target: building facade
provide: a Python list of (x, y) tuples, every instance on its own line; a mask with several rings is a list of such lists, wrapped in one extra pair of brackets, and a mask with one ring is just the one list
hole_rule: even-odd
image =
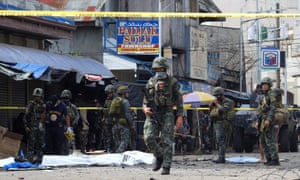
[[(269, 76), (277, 81), (274, 84), (288, 92), (285, 100), (287, 104), (293, 104), (291, 103), (300, 104), (299, 97), (300, 93), (299, 84), (299, 65), (298, 61), (299, 55), (299, 17), (292, 18), (280, 17), (279, 19), (273, 18), (264, 18), (260, 19), (250, 18), (226, 18), (226, 22), (207, 22), (204, 24), (226, 27), (232, 27), (241, 28), (243, 35), (244, 54), (243, 59), (245, 63), (246, 84), (247, 92), (251, 92), (264, 76)], [(223, 13), (298, 13), (300, 2), (299, 0), (292, 0), (288, 1), (280, 0), (275, 1), (269, 0), (255, 0), (233, 1), (213, 0)], [(268, 70), (260, 67), (262, 58), (259, 48), (268, 48), (277, 46), (279, 45), (281, 51), (285, 51), (286, 69), (281, 68), (280, 73), (280, 78), (278, 78), (278, 73), (273, 70)], [(278, 2), (279, 8), (276, 12), (276, 5)], [(261, 30), (257, 30), (259, 26)], [(277, 19), (279, 22), (277, 25)]]

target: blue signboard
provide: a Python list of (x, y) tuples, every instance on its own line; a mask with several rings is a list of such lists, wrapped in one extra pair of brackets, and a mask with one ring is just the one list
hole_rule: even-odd
[(216, 51), (211, 51), (209, 52), (208, 52), (207, 56), (208, 64), (207, 69), (208, 67), (207, 73), (208, 71), (208, 77), (213, 80), (217, 81), (220, 77), (220, 70), (219, 66), (220, 64), (220, 53)]
[(119, 20), (117, 23), (117, 48), (118, 54), (134, 54), (153, 55), (157, 55), (159, 52), (159, 24), (157, 20)]
[(280, 50), (275, 48), (262, 48), (261, 51), (262, 58), (261, 59), (261, 68), (266, 69), (276, 69), (280, 68)]

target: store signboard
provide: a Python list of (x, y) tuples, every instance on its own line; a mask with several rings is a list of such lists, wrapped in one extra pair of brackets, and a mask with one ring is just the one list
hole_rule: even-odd
[(131, 54), (154, 55), (158, 55), (159, 53), (159, 24), (157, 20), (119, 20), (117, 23), (117, 50), (118, 54)]
[(280, 50), (276, 48), (262, 48), (261, 51), (261, 68), (266, 69), (276, 69), (280, 68)]

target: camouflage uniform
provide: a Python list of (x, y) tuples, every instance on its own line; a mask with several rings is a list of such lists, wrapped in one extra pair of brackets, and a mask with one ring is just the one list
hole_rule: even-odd
[[(72, 95), (71, 91), (70, 91), (66, 89), (64, 90), (63, 90), (60, 97), (66, 105), (68, 114), (70, 119), (71, 126), (73, 127), (78, 124), (80, 117), (77, 107), (75, 104), (71, 103)], [(75, 142), (74, 140), (67, 140), (65, 137), (65, 141), (64, 154), (69, 154), (73, 152), (70, 150), (75, 150)]]
[[(274, 134), (275, 132), (273, 127), (277, 125), (271, 122), (273, 121), (276, 108), (284, 107), (283, 106), (281, 97), (281, 93), (279, 89), (271, 89), (272, 85), (272, 82), (270, 78), (266, 77), (264, 78), (263, 78), (261, 83), (263, 87), (264, 84), (270, 85), (268, 90), (264, 92), (264, 97), (259, 108), (259, 123), (260, 139), (261, 143), (264, 148), (265, 156), (267, 160), (268, 161), (264, 164), (267, 165), (279, 165), (279, 158), (278, 153), (276, 147), (276, 139)], [(270, 123), (269, 126), (265, 128), (265, 121), (267, 121), (267, 119)]]
[(113, 85), (110, 84), (105, 87), (105, 92), (107, 95), (103, 108), (103, 119), (104, 123), (103, 134), (105, 151), (110, 152), (113, 148), (111, 147), (115, 146), (113, 144), (113, 138), (112, 129), (113, 125), (112, 118), (109, 114), (109, 108), (114, 97), (115, 97), (114, 92), (115, 94), (115, 89)]
[(225, 163), (225, 155), (228, 137), (228, 133), (226, 132), (230, 131), (231, 126), (231, 122), (228, 121), (226, 116), (229, 111), (234, 108), (234, 103), (231, 99), (224, 97), (224, 92), (223, 88), (219, 87), (215, 87), (214, 90), (213, 95), (217, 97), (217, 101), (211, 104), (210, 108), (212, 113), (213, 109), (217, 109), (218, 115), (214, 117), (212, 117), (211, 113), (211, 118), (214, 123), (214, 127), (216, 138), (218, 149), (218, 159), (213, 161), (216, 163)]
[[(178, 81), (174, 78), (169, 76), (166, 72), (167, 68), (169, 67), (167, 59), (162, 57), (154, 59), (152, 67), (156, 72), (155, 76), (149, 79), (146, 85), (145, 94), (143, 102), (144, 111), (145, 113), (145, 108), (151, 108), (152, 116), (146, 114), (146, 119), (144, 125), (144, 140), (146, 145), (150, 151), (154, 153), (156, 160), (153, 165), (153, 171), (157, 171), (163, 166), (162, 174), (169, 174), (170, 169), (172, 160), (172, 145), (174, 142), (174, 121), (175, 119), (173, 109), (174, 104), (177, 108), (177, 116), (182, 118), (183, 111), (182, 96), (179, 90), (180, 87)], [(160, 134), (160, 142), (156, 141)], [(160, 71), (163, 69), (163, 72)]]
[[(127, 99), (127, 95), (129, 91), (128, 87), (124, 86), (120, 86), (117, 90), (118, 97), (114, 97), (117, 98), (122, 98), (121, 112), (118, 114), (111, 114), (113, 117), (114, 124), (112, 128), (113, 138), (113, 140), (115, 144), (114, 152), (119, 153), (126, 151), (129, 145), (130, 139), (130, 128), (134, 128), (135, 127), (135, 123), (133, 117), (131, 113), (129, 101)], [(110, 107), (110, 109), (111, 109), (113, 105), (113, 101)]]
[(43, 90), (40, 88), (35, 88), (33, 92), (33, 96), (35, 96), (35, 99), (29, 103), (26, 109), (24, 120), (25, 129), (28, 134), (27, 145), (27, 159), (32, 162), (41, 162), (43, 154), (43, 149), (45, 145), (45, 131), (44, 127), (45, 115), (45, 105), (43, 101), (39, 98), (36, 97), (42, 97), (43, 95)]
[[(89, 124), (88, 139), (87, 148), (88, 150), (92, 150), (96, 149), (98, 150), (102, 149), (103, 141), (102, 142), (103, 136), (103, 132), (102, 134), (103, 128), (102, 117), (102, 113), (99, 108), (99, 110), (89, 110), (87, 113), (87, 117)], [(100, 108), (100, 104), (96, 98), (94, 101), (94, 102), (96, 105), (96, 107)]]

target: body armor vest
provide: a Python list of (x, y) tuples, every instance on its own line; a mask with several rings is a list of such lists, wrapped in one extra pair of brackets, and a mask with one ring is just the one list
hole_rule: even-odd
[(173, 105), (172, 100), (172, 93), (173, 95), (172, 88), (173, 82), (170, 78), (162, 80), (153, 79), (152, 84), (153, 88), (149, 88), (150, 94), (152, 95), (155, 105), (159, 107), (169, 107)]
[(31, 127), (38, 127), (39, 123), (40, 120), (42, 115), (45, 110), (43, 106), (43, 101), (36, 102), (32, 101), (29, 108), (29, 119), (28, 126)]

